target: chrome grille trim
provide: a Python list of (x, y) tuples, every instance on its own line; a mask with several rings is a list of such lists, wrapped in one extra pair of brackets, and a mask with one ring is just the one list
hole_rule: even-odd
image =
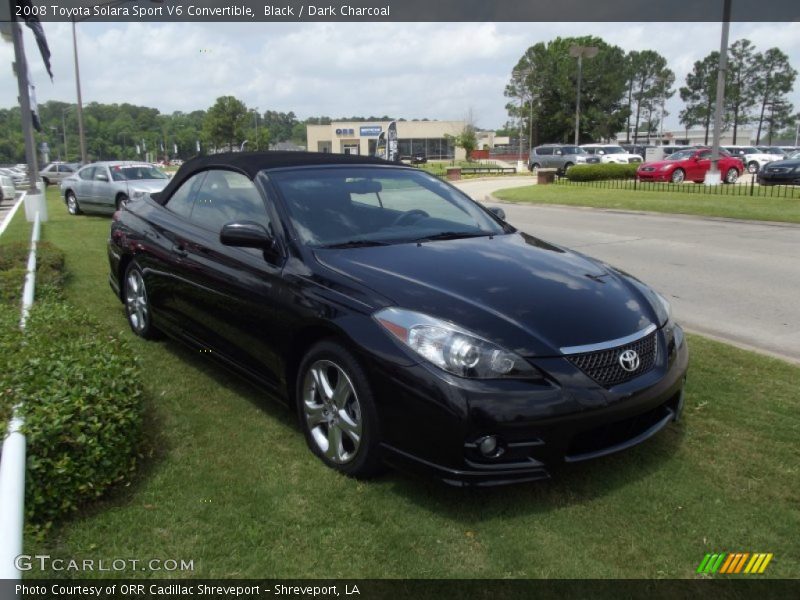
[(635, 342), (649, 335), (658, 328), (655, 324), (648, 325), (648, 327), (628, 336), (593, 344), (565, 347), (560, 348), (561, 353), (565, 355), (580, 354), (605, 350), (612, 349)]

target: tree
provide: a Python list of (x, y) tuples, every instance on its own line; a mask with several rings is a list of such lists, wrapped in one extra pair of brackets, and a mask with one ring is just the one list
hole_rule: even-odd
[(638, 135), (640, 118), (647, 113), (647, 128), (648, 138), (653, 126), (653, 114), (657, 107), (663, 106), (665, 100), (673, 95), (674, 91), (671, 87), (675, 79), (674, 73), (668, 68), (666, 59), (658, 53), (651, 50), (645, 50), (640, 52), (634, 51), (628, 54), (628, 75), (630, 79), (628, 85), (630, 108), (635, 104), (634, 143), (638, 143)]
[(476, 149), (478, 144), (477, 135), (477, 127), (475, 123), (474, 114), (470, 108), (465, 118), (465, 123), (464, 127), (458, 135), (454, 136), (450, 136), (455, 146), (465, 149), (467, 161), (471, 161), (471, 154)]
[(688, 73), (686, 79), (686, 86), (680, 88), (680, 97), (686, 104), (686, 108), (679, 113), (680, 122), (688, 128), (701, 124), (705, 130), (705, 144), (708, 144), (710, 123), (713, 116), (716, 96), (719, 52), (713, 51), (701, 61), (695, 61), (693, 71)]
[(217, 147), (227, 144), (231, 150), (244, 140), (244, 132), (248, 119), (248, 112), (245, 104), (232, 96), (222, 96), (217, 99), (215, 103), (208, 111), (204, 120), (203, 129), (210, 142)]
[[(770, 48), (765, 53), (756, 55), (754, 60), (758, 74), (753, 89), (757, 102), (760, 107), (756, 143), (760, 143), (762, 128), (766, 120), (776, 119), (775, 114), (778, 113), (778, 120), (784, 119), (781, 115), (787, 114), (791, 115), (793, 108), (785, 96), (792, 91), (797, 72), (791, 66), (787, 55), (777, 48)], [(788, 108), (784, 110), (784, 105), (788, 105)]]
[(522, 119), (524, 131), (532, 130), (532, 144), (537, 145), (541, 142), (565, 142), (573, 139), (577, 78), (577, 61), (568, 54), (572, 44), (598, 47), (599, 51), (595, 58), (584, 60), (581, 91), (581, 129), (579, 137), (582, 141), (609, 139), (622, 129), (628, 114), (622, 100), (627, 88), (624, 51), (592, 35), (575, 38), (557, 38), (547, 43), (538, 43), (528, 48), (513, 69), (504, 95), (511, 100), (505, 105), (511, 119)]
[(728, 118), (733, 126), (733, 143), (737, 144), (738, 127), (747, 123), (751, 120), (752, 116), (751, 112), (756, 103), (755, 90), (755, 83), (758, 77), (758, 66), (755, 59), (754, 46), (748, 39), (741, 39), (731, 45), (729, 50), (728, 71), (728, 81), (725, 95)]

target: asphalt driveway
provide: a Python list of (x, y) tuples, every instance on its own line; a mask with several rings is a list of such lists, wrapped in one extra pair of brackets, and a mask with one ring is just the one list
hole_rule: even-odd
[[(510, 204), (502, 203), (509, 222), (523, 231), (603, 260), (646, 281), (670, 299), (676, 316), (688, 329), (800, 363), (800, 226), (796, 225), (581, 208)], [(532, 183), (509, 180), (501, 182), (469, 181), (458, 185), (473, 197), (482, 201), (495, 189)]]

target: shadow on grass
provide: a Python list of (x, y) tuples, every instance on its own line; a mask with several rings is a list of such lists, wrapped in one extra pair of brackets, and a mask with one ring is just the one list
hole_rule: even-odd
[(408, 474), (391, 472), (376, 484), (390, 487), (393, 491), (424, 510), (464, 523), (487, 521), (499, 516), (510, 517), (549, 512), (573, 505), (591, 502), (618, 489), (650, 476), (672, 460), (684, 437), (683, 425), (673, 424), (641, 445), (618, 454), (571, 465), (563, 464), (550, 469), (551, 479), (542, 481), (493, 487), (474, 487), (466, 488), (452, 487), (435, 480), (428, 480)]

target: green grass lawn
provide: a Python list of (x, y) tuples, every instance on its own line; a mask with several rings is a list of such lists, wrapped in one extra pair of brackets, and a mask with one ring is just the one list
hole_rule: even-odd
[(606, 189), (589, 186), (565, 185), (537, 185), (496, 191), (493, 195), (502, 201), (594, 207), (600, 208), (647, 211), (782, 222), (800, 223), (800, 198), (784, 198), (764, 196), (747, 196), (631, 190), (619, 189)]
[[(706, 551), (774, 552), (766, 577), (800, 577), (799, 399), (800, 368), (691, 335), (692, 358), (684, 419), (652, 440), (623, 454), (559, 470), (553, 481), (492, 489), (459, 489), (392, 472), (372, 482), (353, 481), (325, 468), (308, 450), (291, 413), (235, 377), (174, 342), (133, 341), (146, 375), (149, 457), (136, 482), (62, 526), (44, 540), (26, 539), (25, 553), (67, 558), (117, 558), (194, 560), (193, 573), (121, 572), (119, 576), (276, 577), (504, 578), (508, 577), (691, 578)], [(113, 332), (128, 331), (122, 307), (108, 287), (106, 249), (109, 219), (96, 217), (70, 217), (51, 192), (50, 221), (43, 226), (43, 237), (67, 251), (68, 299), (92, 311)], [(29, 229), (22, 216), (6, 235), (24, 236)], [(34, 576), (66, 576), (67, 572), (30, 573)]]

